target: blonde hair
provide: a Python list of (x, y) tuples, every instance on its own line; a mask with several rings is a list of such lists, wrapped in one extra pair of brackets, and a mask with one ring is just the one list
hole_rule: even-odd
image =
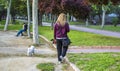
[(63, 13), (61, 13), (58, 18), (56, 22), (57, 23), (61, 25), (62, 26), (64, 26), (66, 21), (66, 15)]

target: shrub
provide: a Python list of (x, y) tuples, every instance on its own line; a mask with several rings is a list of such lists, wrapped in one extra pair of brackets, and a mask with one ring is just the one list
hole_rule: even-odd
[(113, 18), (112, 21), (113, 25), (116, 27), (119, 22), (119, 19), (117, 18)]

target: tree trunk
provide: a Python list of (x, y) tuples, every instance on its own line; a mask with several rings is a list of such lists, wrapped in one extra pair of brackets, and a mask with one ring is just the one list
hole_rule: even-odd
[(12, 17), (10, 13), (9, 18), (9, 24), (12, 24)]
[(6, 22), (4, 27), (4, 31), (8, 30), (7, 29), (8, 24), (10, 19), (9, 20), (10, 16), (10, 12), (11, 4), (11, 0), (9, 0), (9, 5), (7, 9), (7, 13)]
[(68, 12), (67, 14), (67, 21), (70, 22), (69, 17), (70, 16)]
[(2, 18), (2, 17), (1, 13), (0, 16), (0, 22)]
[(32, 11), (33, 15), (32, 13), (33, 17), (33, 43), (35, 44), (39, 44), (38, 29), (38, 0), (33, 0), (32, 8), (33, 6)]
[(54, 15), (53, 13), (52, 18), (51, 28), (53, 31), (54, 25), (57, 19), (57, 15)]
[(15, 24), (15, 16), (12, 16), (12, 24)]
[(73, 21), (73, 16), (70, 16), (70, 21)]
[(40, 26), (42, 26), (42, 13), (40, 11), (38, 15), (39, 20), (40, 21), (38, 21)]
[(89, 25), (88, 18), (86, 20), (86, 26), (88, 26)]
[(51, 30), (53, 30), (53, 28), (55, 21), (55, 15), (52, 15), (52, 20), (51, 18), (52, 21), (51, 26)]
[(30, 2), (31, 1), (27, 0), (27, 8), (28, 20), (28, 32), (27, 30), (28, 37), (32, 37), (30, 35), (30, 25), (31, 21), (30, 8)]
[(105, 21), (105, 17), (106, 11), (104, 6), (102, 6), (103, 13), (102, 16), (102, 23), (101, 28), (104, 28)]
[(98, 14), (99, 20), (100, 24), (102, 20), (101, 14)]
[(45, 19), (45, 14), (43, 14), (43, 20), (45, 23), (46, 19), (45, 21), (46, 17)]

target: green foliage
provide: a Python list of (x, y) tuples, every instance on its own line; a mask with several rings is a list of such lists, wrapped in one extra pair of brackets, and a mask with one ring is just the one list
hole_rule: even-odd
[(0, 3), (6, 7), (8, 6), (8, 0), (0, 0)]
[(42, 71), (54, 71), (54, 64), (52, 63), (41, 63), (37, 65), (37, 68), (41, 70)]
[(118, 0), (89, 0), (90, 2), (95, 4), (98, 5), (107, 5), (111, 2), (113, 4), (119, 4), (120, 1)]
[(5, 20), (1, 20), (3, 21), (0, 21), (0, 25), (4, 25), (5, 24)]
[(93, 53), (89, 54), (85, 53), (87, 54), (68, 54), (68, 59), (69, 57), (70, 62), (74, 63), (74, 64), (78, 66), (76, 67), (79, 67), (81, 71), (120, 71), (120, 64), (119, 66), (120, 60), (120, 53)]
[(112, 19), (112, 22), (116, 28), (117, 24), (119, 24), (119, 19), (117, 17)]

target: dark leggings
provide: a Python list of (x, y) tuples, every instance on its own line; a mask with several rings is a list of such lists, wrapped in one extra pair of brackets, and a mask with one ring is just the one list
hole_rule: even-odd
[(62, 44), (62, 40), (64, 39), (57, 39), (57, 51), (58, 57), (58, 61), (62, 61), (61, 60), (60, 56), (65, 57), (67, 52), (68, 46), (64, 46), (63, 48)]

